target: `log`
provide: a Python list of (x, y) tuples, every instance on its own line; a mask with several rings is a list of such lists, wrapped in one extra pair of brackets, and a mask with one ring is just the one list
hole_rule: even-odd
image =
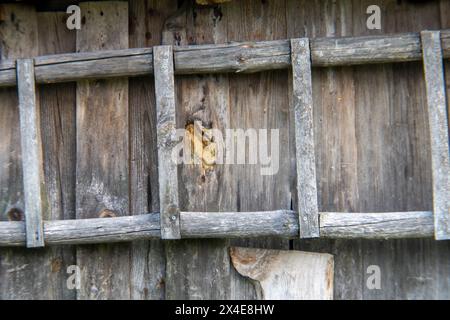
[(432, 212), (424, 211), (416, 212), (399, 212), (377, 213), (339, 213), (335, 212), (321, 213), (320, 218), (320, 229), (321, 237), (337, 239), (350, 239), (355, 238), (378, 239), (409, 238), (417, 238), (432, 237), (434, 232)]
[[(277, 69), (284, 69), (290, 67), (290, 40), (276, 40), (274, 41), (248, 42), (239, 42), (217, 45), (178, 46), (174, 48), (175, 74), (242, 72), (256, 72)], [(75, 53), (36, 57), (35, 63), (36, 83), (50, 83), (123, 76), (136, 76), (153, 73), (152, 48), (141, 48), (83, 53)], [(387, 63), (411, 61), (417, 61), (422, 59), (420, 33), (405, 33), (388, 36), (371, 36), (332, 38), (322, 38), (310, 39), (312, 66), (319, 67), (376, 63)], [(16, 85), (15, 60), (5, 60), (0, 62), (0, 87)], [(450, 58), (450, 30), (446, 29), (441, 31), (443, 55), (446, 59)]]
[(333, 300), (334, 263), (333, 256), (326, 253), (318, 253), (287, 250), (276, 250), (234, 247), (230, 247), (230, 256), (234, 267), (240, 274), (251, 279), (255, 286), (256, 293), (259, 300)]
[[(180, 230), (182, 238), (246, 238), (269, 237), (296, 239), (299, 233), (298, 216), (296, 212), (291, 210), (276, 210), (257, 212), (180, 212)], [(320, 213), (320, 234), (321, 238), (344, 239), (360, 238), (365, 239), (388, 239), (432, 237), (434, 232), (433, 213), (425, 210), (416, 212), (355, 213), (324, 212)], [(102, 218), (67, 220), (44, 221), (44, 235), (46, 245), (71, 244), (103, 243), (131, 241), (141, 239), (157, 239), (161, 238), (159, 213), (150, 213), (142, 215)], [(25, 242), (25, 222), (12, 222), (0, 222), (0, 246), (23, 246)]]
[[(143, 239), (160, 238), (159, 214), (147, 214), (145, 215), (129, 216), (109, 218), (78, 219), (72, 220), (56, 220), (44, 222), (44, 232), (46, 245), (103, 243), (129, 241)], [(25, 243), (25, 226), (23, 222), (0, 222), (0, 246), (23, 246)]]
[(450, 165), (449, 150), (448, 129), (446, 91), (446, 86), (444, 78), (444, 69), (439, 31), (424, 31), (421, 33), (422, 41), (425, 79), (427, 99), (428, 120), (429, 124), (431, 148), (432, 179), (433, 191), (433, 206), (435, 230), (435, 238), (438, 240), (445, 240), (450, 239)]

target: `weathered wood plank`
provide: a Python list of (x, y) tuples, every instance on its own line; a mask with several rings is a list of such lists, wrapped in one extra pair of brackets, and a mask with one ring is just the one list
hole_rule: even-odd
[[(156, 107), (153, 75), (129, 78), (130, 170), (130, 215), (136, 215), (148, 212), (159, 212), (158, 173), (156, 126)], [(164, 241), (158, 240), (150, 240), (136, 241), (131, 244), (131, 259), (132, 267), (130, 276), (131, 286), (131, 299), (164, 299), (166, 287), (165, 275), (166, 263), (164, 245)], [(139, 48), (160, 45), (163, 25), (166, 18), (176, 10), (177, 4), (176, 0), (165, 1), (151, 0), (135, 0), (129, 2), (129, 42), (130, 48)], [(146, 63), (149, 68), (154, 69), (151, 60)]]
[[(49, 209), (43, 213), (43, 220), (60, 220), (75, 219), (75, 179), (76, 157), (76, 83), (60, 83), (48, 85), (39, 85), (39, 96), (41, 131), (43, 150), (45, 185)], [(41, 275), (47, 287), (45, 297), (49, 299), (62, 299), (67, 300), (76, 298), (76, 290), (71, 290), (67, 285), (67, 267), (76, 264), (76, 250), (74, 246), (51, 246), (34, 258), (36, 266), (32, 273)], [(66, 12), (37, 12), (38, 24), (39, 55), (71, 52), (75, 52), (76, 44), (76, 33), (66, 27)]]
[(161, 239), (181, 239), (180, 230), (179, 204), (178, 195), (178, 180), (177, 165), (172, 156), (172, 150), (176, 143), (176, 123), (175, 100), (175, 89), (173, 69), (173, 52), (171, 46), (156, 46), (154, 50), (155, 88), (156, 102), (157, 124), (158, 165), (159, 185), (159, 193), (161, 220)]
[(236, 270), (242, 275), (249, 278), (254, 281), (258, 299), (265, 300), (333, 300), (334, 263), (333, 256), (325, 253), (317, 253), (296, 251), (257, 249), (252, 248), (230, 247), (230, 253), (231, 259)]
[(293, 98), (295, 137), (296, 161), (297, 183), (297, 193), (298, 199), (297, 206), (297, 210), (299, 214), (300, 232), (300, 238), (312, 238), (319, 237), (319, 224), (316, 177), (313, 111), (311, 68), (309, 42), (307, 38), (301, 39), (292, 39), (291, 43)]
[[(290, 40), (273, 40), (254, 42), (235, 42), (227, 44), (217, 45), (174, 46), (175, 74), (212, 73), (235, 72), (246, 73), (277, 69), (287, 69), (290, 65)], [(48, 83), (74, 81), (82, 79), (89, 79), (125, 76), (137, 76), (152, 73), (152, 48), (147, 48), (132, 49), (58, 55), (35, 57), (36, 83)], [(336, 38), (331, 37), (311, 39), (311, 58), (313, 66), (332, 66), (417, 61), (421, 59), (420, 35), (416, 33), (403, 33), (405, 34)], [(0, 86), (14, 86), (16, 82), (15, 65), (13, 60), (0, 61)], [(450, 30), (446, 29), (441, 32), (443, 53), (445, 59), (450, 58)]]
[[(77, 82), (77, 156), (76, 179), (76, 219), (110, 216), (129, 216), (129, 159), (128, 78), (109, 80), (85, 80)], [(117, 244), (113, 245), (77, 247), (77, 263), (81, 269), (81, 289), (77, 291), (77, 299), (130, 299), (130, 244)], [(110, 1), (106, 2), (84, 2), (80, 4), (84, 25), (77, 32), (77, 51), (111, 50), (128, 48), (128, 3), (120, 1)]]
[[(0, 220), (21, 221), (24, 217), (23, 174), (21, 156), (21, 139), (19, 122), (20, 120), (17, 93), (17, 88), (1, 88), (0, 93), (0, 198)], [(56, 296), (50, 289), (54, 282), (49, 280), (41, 271), (43, 265), (47, 264), (47, 268), (51, 267), (47, 259), (40, 260), (40, 252), (47, 249), (31, 250), (24, 248), (1, 248), (0, 253), (0, 300), (21, 299), (32, 299), (36, 297), (51, 298)], [(21, 4), (0, 4), (0, 63), (6, 59), (13, 59), (33, 57), (38, 55), (38, 42), (36, 10), (33, 6)], [(11, 60), (13, 64), (15, 67), (15, 60)], [(25, 233), (23, 240), (25, 244)], [(13, 70), (14, 75), (17, 70)]]
[(46, 196), (44, 188), (44, 181), (40, 119), (40, 113), (38, 103), (36, 100), (36, 89), (34, 75), (34, 64), (33, 59), (17, 59), (17, 66), (18, 93), (19, 103), (20, 125), (22, 158), (24, 193), (25, 216), (27, 239), (27, 247), (44, 247), (43, 230), (43, 210), (47, 210), (46, 200)]
[[(177, 96), (177, 122), (179, 127), (192, 128), (192, 122), (197, 121), (200, 134), (190, 133), (185, 136), (191, 142), (202, 134), (206, 144), (201, 151), (191, 150), (191, 155), (195, 157), (197, 164), (179, 166), (179, 194), (180, 208), (186, 211), (237, 211), (235, 200), (231, 192), (234, 181), (225, 177), (232, 177), (232, 166), (217, 163), (207, 166), (203, 164), (208, 148), (217, 146), (212, 141), (206, 138), (209, 129), (220, 130), (221, 132), (230, 127), (229, 118), (229, 83), (227, 74), (217, 74), (215, 75), (193, 75), (177, 76), (175, 80)], [(166, 299), (229, 299), (231, 295), (230, 280), (231, 266), (228, 253), (229, 239), (189, 239), (180, 241), (171, 241), (166, 244)], [(163, 44), (181, 45), (189, 44), (227, 43), (227, 17), (221, 6), (210, 6), (204, 7), (192, 6), (192, 2), (185, 1), (182, 7), (165, 22)]]
[[(252, 130), (267, 129), (267, 133), (258, 135), (258, 159), (256, 164), (250, 163), (251, 156), (256, 154), (249, 148), (252, 142), (248, 142), (246, 147), (237, 149), (236, 153), (242, 153), (247, 159), (244, 165), (234, 164), (231, 176), (225, 176), (224, 179), (232, 179), (233, 187), (230, 191), (237, 211), (257, 211), (283, 209), (291, 209), (291, 199), (290, 182), (293, 177), (290, 172), (289, 141), (289, 127), (290, 123), (288, 87), (289, 87), (287, 72), (283, 70), (278, 70), (249, 74), (229, 74), (229, 96), (230, 128), (235, 129)], [(228, 41), (275, 41), (286, 38), (286, 30), (287, 26), (285, 1), (271, 0), (267, 1), (233, 1), (222, 6), (223, 14), (227, 16), (227, 33)], [(232, 267), (231, 274), (231, 299), (256, 299), (256, 293), (250, 281), (239, 274)], [(266, 248), (271, 249), (289, 249), (290, 243), (285, 239), (267, 237), (256, 239), (234, 239), (229, 243), (233, 246)], [(286, 48), (289, 58), (288, 63), (290, 66), (290, 48)], [(261, 150), (263, 145), (267, 146), (266, 154)], [(267, 175), (263, 175), (263, 169), (267, 169)], [(247, 57), (242, 55), (243, 61)]]
[(422, 31), (421, 35), (423, 51), (424, 68), (426, 89), (427, 95), (428, 117), (430, 133), (431, 148), (433, 194), (433, 208), (435, 228), (435, 238), (438, 240), (450, 239), (450, 170), (448, 128), (446, 93), (446, 89), (444, 77), (444, 67), (442, 57), (441, 40), (439, 31)]

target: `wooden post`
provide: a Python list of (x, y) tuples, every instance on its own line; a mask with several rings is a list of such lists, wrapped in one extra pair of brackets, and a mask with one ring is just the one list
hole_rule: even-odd
[(181, 239), (180, 226), (180, 218), (178, 198), (178, 186), (177, 165), (172, 158), (172, 150), (175, 143), (176, 127), (175, 104), (173, 54), (172, 46), (154, 46), (154, 67), (155, 85), (157, 116), (157, 135), (158, 157), (159, 190), (161, 221), (161, 239)]
[(33, 59), (17, 59), (17, 79), (19, 103), (21, 141), (22, 155), (25, 210), (26, 234), (26, 241), (27, 247), (44, 247), (43, 224), (42, 214), (43, 208), (42, 194), (43, 180), (43, 170), (42, 147), (40, 132), (40, 127), (39, 112), (36, 101), (36, 95), (34, 71), (34, 63)]
[(422, 47), (426, 88), (431, 147), (432, 173), (433, 208), (435, 229), (435, 239), (440, 240), (450, 239), (450, 172), (449, 155), (448, 124), (446, 108), (446, 92), (440, 35), (440, 31), (421, 31)]
[(295, 117), (295, 135), (296, 157), (298, 208), (299, 218), (300, 238), (310, 238), (319, 237), (319, 220), (316, 179), (313, 112), (311, 69), (311, 61), (309, 43), (307, 38), (300, 39), (291, 39), (291, 55), (293, 78), (293, 105)]

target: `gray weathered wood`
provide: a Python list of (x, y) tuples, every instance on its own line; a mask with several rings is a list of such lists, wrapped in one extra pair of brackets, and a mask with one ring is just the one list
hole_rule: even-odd
[(42, 146), (40, 128), (40, 117), (38, 105), (36, 99), (36, 89), (34, 75), (34, 64), (33, 59), (17, 59), (17, 73), (19, 105), (22, 158), (24, 192), (25, 216), (27, 239), (27, 247), (44, 247), (42, 211), (47, 207), (44, 203), (46, 196), (43, 189), (43, 169)]
[[(277, 69), (284, 69), (290, 67), (290, 40), (274, 40), (255, 42), (234, 42), (229, 44), (215, 45), (182, 46), (174, 48), (175, 74), (236, 72), (254, 72)], [(49, 83), (122, 76), (136, 76), (152, 73), (152, 48), (147, 48), (131, 49), (45, 56), (35, 58), (36, 83)], [(321, 38), (311, 39), (311, 58), (313, 66), (328, 66), (353, 65), (375, 63), (387, 63), (407, 61), (416, 61), (421, 59), (421, 50), (420, 37), (418, 33), (405, 33), (388, 36), (372, 36), (337, 38)], [(13, 60), (0, 61), (0, 87), (16, 85), (15, 64)], [(443, 58), (450, 58), (450, 30), (446, 29), (441, 31)]]
[(292, 39), (291, 43), (293, 98), (295, 137), (297, 184), (297, 210), (299, 214), (300, 234), (300, 238), (312, 238), (319, 237), (319, 224), (316, 175), (314, 136), (313, 108), (312, 91), (311, 66), (309, 40), (306, 38), (301, 39)]
[[(76, 219), (95, 218), (106, 216), (126, 216), (130, 215), (129, 206), (129, 131), (128, 78), (118, 78), (98, 81), (94, 80), (77, 81), (77, 105), (76, 114), (77, 118), (76, 181)], [(130, 244), (111, 244), (103, 246), (86, 246), (77, 248), (77, 264), (84, 270), (81, 274), (81, 288), (77, 292), (77, 299), (129, 299), (131, 295), (130, 272), (131, 268), (130, 253)], [(77, 33), (77, 51), (115, 50), (128, 48), (128, 3), (121, 1), (91, 2), (79, 3), (85, 24)]]
[(420, 211), (416, 212), (397, 212), (375, 213), (347, 213), (329, 212), (320, 214), (320, 229), (321, 237), (328, 238), (344, 239), (357, 238), (378, 239), (401, 238), (418, 238), (431, 237), (434, 230), (432, 212), (426, 211)]
[[(45, 221), (44, 226), (45, 244), (50, 245), (88, 244), (99, 243), (106, 243), (128, 241), (143, 239), (160, 238), (159, 214), (153, 214), (108, 218), (78, 219)], [(0, 222), (0, 246), (23, 246), (25, 243), (25, 223), (15, 221), (13, 222)]]
[[(159, 209), (156, 130), (156, 113), (154, 89), (154, 80), (152, 74), (144, 77), (137, 77), (129, 79), (129, 112), (130, 174), (130, 215), (136, 215), (148, 212), (157, 212)], [(164, 299), (166, 288), (166, 263), (164, 241), (158, 240), (135, 241), (131, 245), (131, 262), (132, 266), (130, 275), (131, 289), (131, 299), (143, 299), (147, 300)], [(177, 7), (176, 0), (163, 1), (145, 0), (135, 0), (129, 2), (129, 47), (138, 48), (161, 44), (161, 32), (164, 21)], [(153, 69), (151, 59), (146, 65)], [(150, 12), (158, 13), (148, 18)]]
[(294, 238), (298, 236), (298, 220), (293, 211), (287, 210), (277, 210), (273, 211), (247, 212), (181, 212), (181, 232), (182, 238), (245, 238), (269, 236), (274, 236)]
[(180, 223), (178, 193), (178, 182), (177, 165), (174, 159), (172, 159), (172, 150), (176, 143), (175, 87), (173, 69), (173, 55), (172, 46), (156, 46), (154, 50), (155, 92), (156, 96), (157, 122), (158, 167), (159, 181), (159, 194), (161, 218), (161, 239), (178, 239), (181, 237), (180, 232)]
[(263, 300), (333, 300), (334, 263), (333, 256), (326, 253), (317, 253), (286, 250), (275, 250), (235, 247), (230, 247), (230, 256), (234, 266), (240, 274), (249, 278), (255, 282), (255, 289), (257, 294), (257, 298)]
[(446, 93), (446, 89), (444, 77), (444, 67), (442, 57), (441, 40), (439, 31), (421, 31), (427, 100), (428, 119), (429, 123), (431, 148), (433, 195), (433, 208), (435, 229), (435, 238), (438, 240), (450, 239), (450, 170), (448, 128)]
[[(298, 214), (291, 210), (276, 210), (274, 211), (248, 212), (180, 212), (180, 231), (183, 239), (219, 238), (251, 238), (272, 237), (290, 239), (298, 238), (299, 229)], [(426, 211), (411, 212), (355, 213), (324, 212), (320, 213), (321, 238), (342, 239), (381, 239), (424, 238), (431, 237), (434, 230), (432, 212)], [(142, 239), (157, 239), (161, 237), (159, 212), (139, 215), (120, 217), (65, 220), (44, 221), (45, 243), (49, 245), (64, 244), (75, 244), (121, 242)], [(25, 242), (25, 222), (12, 222), (0, 222), (0, 246), (22, 246)]]

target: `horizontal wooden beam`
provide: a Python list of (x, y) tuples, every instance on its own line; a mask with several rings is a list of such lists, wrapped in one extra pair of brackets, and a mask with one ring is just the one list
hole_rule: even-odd
[(338, 238), (347, 239), (356, 238), (379, 239), (404, 238), (416, 238), (433, 237), (434, 232), (433, 217), (432, 212), (424, 211), (417, 212), (399, 212), (377, 213), (344, 213), (336, 212), (322, 213), (320, 216), (320, 231), (321, 237), (328, 238)]
[[(298, 214), (290, 210), (277, 210), (273, 211), (249, 212), (180, 212), (180, 218), (181, 238), (238, 238), (263, 237), (298, 238), (299, 231)], [(433, 217), (432, 212), (426, 211), (416, 212), (358, 213), (343, 213), (321, 212), (320, 217), (320, 234), (321, 238), (349, 239), (354, 238), (379, 239), (412, 238), (432, 237), (434, 232)], [(109, 218), (45, 221), (44, 225), (45, 245), (106, 243), (150, 239), (159, 239), (161, 235), (159, 212), (141, 215)], [(0, 246), (24, 246), (26, 242), (25, 222), (0, 222)]]
[[(175, 74), (215, 73), (236, 72), (257, 72), (267, 70), (288, 68), (291, 64), (290, 49), (290, 40), (277, 40), (257, 42), (240, 42), (218, 45), (174, 46)], [(141, 48), (85, 53), (73, 53), (35, 57), (35, 74), (37, 83), (52, 83), (74, 81), (82, 79), (88, 79), (127, 76), (138, 76), (153, 73), (153, 59), (152, 48)], [(310, 40), (312, 65), (322, 67), (329, 66), (352, 65), (376, 63), (388, 63), (408, 61), (417, 61), (422, 59), (420, 33), (403, 33), (405, 34), (334, 38), (316, 38)], [(16, 85), (15, 60), (5, 60), (0, 62), (0, 87)], [(450, 29), (441, 30), (442, 49), (444, 58), (450, 58)]]

